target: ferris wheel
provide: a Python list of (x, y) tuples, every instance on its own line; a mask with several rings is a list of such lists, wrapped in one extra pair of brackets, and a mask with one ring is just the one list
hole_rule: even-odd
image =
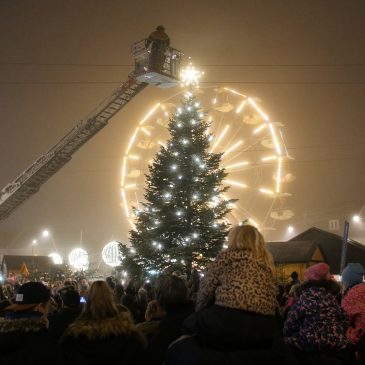
[[(287, 161), (291, 158), (286, 150), (283, 134), (283, 125), (272, 120), (259, 104), (258, 100), (239, 91), (226, 87), (206, 87), (195, 90), (195, 94), (201, 106), (201, 111), (206, 113), (206, 117), (211, 123), (209, 131), (211, 141), (210, 152), (218, 152), (223, 153), (221, 163), (228, 174), (223, 184), (231, 186), (223, 199), (239, 199), (231, 206), (232, 210), (227, 218), (230, 223), (237, 224), (248, 219), (250, 223), (262, 230), (274, 229), (277, 221), (290, 219), (294, 214), (293, 210), (287, 205), (291, 195), (288, 191), (288, 184), (295, 178), (289, 171)], [(164, 146), (169, 136), (167, 128), (169, 118), (179, 106), (182, 96), (186, 91), (182, 91), (156, 104), (146, 112), (143, 118), (137, 122), (133, 133), (130, 137), (123, 159), (121, 179), (121, 203), (125, 216), (133, 229), (134, 219), (133, 207), (138, 208), (144, 200), (145, 175), (148, 171), (148, 167), (161, 145)]]

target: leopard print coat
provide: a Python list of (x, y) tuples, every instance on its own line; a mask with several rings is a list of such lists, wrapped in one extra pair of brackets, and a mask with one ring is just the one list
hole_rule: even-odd
[(255, 257), (250, 250), (223, 250), (216, 258), (209, 268), (201, 282), (197, 298), (196, 310), (202, 309), (214, 300), (214, 304), (226, 307), (248, 311), (266, 315), (274, 315), (276, 306), (276, 288), (274, 282), (274, 278), (270, 269), (263, 261)]

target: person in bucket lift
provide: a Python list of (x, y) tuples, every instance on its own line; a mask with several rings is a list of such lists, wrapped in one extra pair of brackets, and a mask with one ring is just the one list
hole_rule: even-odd
[(165, 50), (169, 47), (170, 43), (169, 36), (165, 32), (164, 26), (160, 25), (150, 35), (146, 40), (145, 45), (148, 49), (151, 45), (151, 51), (149, 63), (149, 67), (151, 70), (155, 70), (159, 72), (163, 70), (163, 66), (165, 61)]

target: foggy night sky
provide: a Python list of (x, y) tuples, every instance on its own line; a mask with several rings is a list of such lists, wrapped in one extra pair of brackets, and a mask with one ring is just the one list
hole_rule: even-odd
[[(229, 85), (263, 100), (262, 105), (272, 118), (284, 124), (285, 141), (290, 154), (296, 158), (289, 167), (296, 177), (289, 190), (293, 195), (287, 203), (297, 214), (272, 234), (269, 239), (283, 239), (286, 225), (293, 224), (299, 232), (312, 226), (328, 229), (328, 220), (349, 218), (365, 204), (365, 2), (360, 0), (275, 1), (266, 0), (188, 1), (88, 0), (1, 0), (0, 5), (0, 190), (9, 183), (60, 139), (118, 86), (134, 68), (130, 45), (144, 38), (160, 23), (165, 26), (174, 47), (181, 50), (205, 71), (204, 83)], [(79, 245), (81, 234), (83, 247), (95, 252), (112, 239), (126, 241), (129, 228), (120, 205), (120, 176), (123, 154), (135, 125), (155, 102), (173, 92), (149, 86), (111, 120), (110, 124), (79, 150), (68, 164), (41, 187), (40, 191), (15, 210), (10, 217), (0, 223), (0, 248), (30, 254), (30, 243), (46, 227), (52, 232), (52, 241), (39, 243), (38, 251), (48, 253), (56, 249), (63, 255), (70, 249)], [(365, 241), (365, 229), (352, 226), (350, 237)]]

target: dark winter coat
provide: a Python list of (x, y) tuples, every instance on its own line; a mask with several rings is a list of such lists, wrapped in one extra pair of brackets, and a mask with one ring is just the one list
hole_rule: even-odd
[(81, 308), (62, 308), (59, 312), (54, 314), (48, 318), (49, 322), (49, 326), (48, 330), (50, 335), (57, 339), (61, 337), (69, 325), (74, 322), (81, 312)]
[(48, 326), (48, 320), (39, 313), (33, 312), (31, 317), (20, 318), (16, 319), (0, 319), (0, 364), (25, 364), (29, 365), (38, 364), (56, 364), (55, 358), (57, 360), (59, 347), (58, 343), (49, 336), (47, 328)]
[(301, 365), (295, 361), (295, 357), (287, 358), (287, 349), (283, 342), (278, 339), (278, 343), (271, 348), (264, 349), (242, 350), (219, 350), (209, 347), (207, 347), (200, 343), (196, 336), (192, 336), (180, 340), (173, 343), (167, 351), (165, 365)]
[(349, 343), (346, 337), (346, 332), (348, 325), (347, 317), (337, 301), (333, 291), (334, 284), (330, 281), (318, 282), (308, 282), (303, 284), (300, 296), (289, 312), (283, 330), (284, 338), (286, 343), (306, 352), (327, 351), (339, 351), (348, 347)]
[(283, 364), (285, 357), (285, 345), (280, 342), (280, 329), (278, 321), (275, 317), (214, 305), (206, 309), (195, 313), (184, 320), (184, 333), (196, 334), (192, 337), (177, 342), (169, 349), (167, 357), (167, 364), (240, 364)]
[(276, 338), (280, 337), (280, 329), (279, 324), (275, 316), (270, 316), (214, 305), (206, 309), (192, 314), (184, 321), (183, 325), (184, 333), (197, 335), (199, 342), (206, 346), (225, 351), (230, 350), (250, 350), (266, 348), (270, 348)]
[(117, 316), (99, 321), (95, 321), (80, 319), (71, 324), (61, 339), (62, 354), (65, 360), (72, 364), (106, 364), (110, 365), (117, 364), (140, 364), (141, 359), (146, 343), (145, 339), (141, 333), (137, 330), (132, 322), (128, 313), (122, 312)]
[(192, 302), (188, 302), (177, 307), (166, 309), (166, 315), (161, 319), (156, 333), (151, 338), (149, 342), (146, 354), (145, 363), (151, 365), (158, 364), (160, 365), (164, 361), (167, 348), (174, 341), (182, 335), (182, 323), (190, 314), (194, 312), (194, 306)]

